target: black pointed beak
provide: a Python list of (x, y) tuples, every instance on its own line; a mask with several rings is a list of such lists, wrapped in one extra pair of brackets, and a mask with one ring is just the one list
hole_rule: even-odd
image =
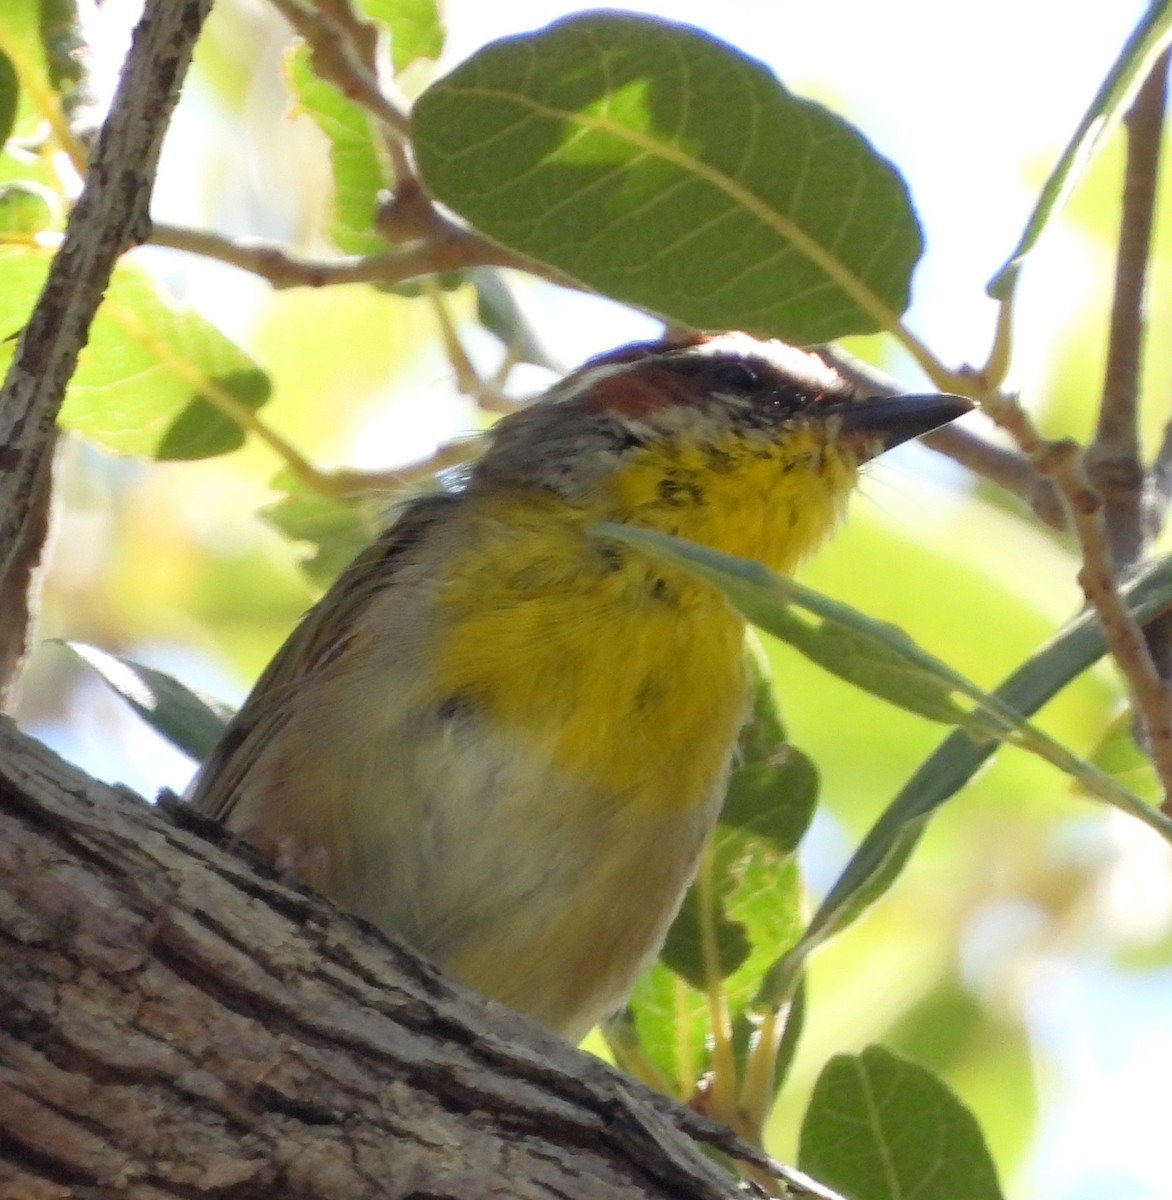
[(880, 442), (883, 451), (934, 430), (973, 410), (976, 404), (958, 395), (941, 393), (874, 397), (837, 406), (835, 412), (840, 420), (842, 433)]

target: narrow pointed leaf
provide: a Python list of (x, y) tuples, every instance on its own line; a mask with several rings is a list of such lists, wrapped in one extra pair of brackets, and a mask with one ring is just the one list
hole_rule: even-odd
[[(972, 741), (1008, 740), (1044, 758), (1079, 781), (1089, 793), (1128, 813), (1172, 841), (1172, 821), (1090, 763), (1083, 760), (1032, 725), (997, 693), (988, 693), (918, 646), (901, 629), (872, 619), (789, 578), (774, 575), (762, 565), (654, 531), (624, 525), (600, 524), (595, 531), (641, 548), (714, 584), (747, 620), (796, 647), (826, 669), (876, 695), (920, 715), (957, 723)], [(789, 611), (796, 606), (815, 615), (821, 624), (811, 628)], [(953, 701), (953, 693), (974, 704), (972, 712)]]
[(1022, 260), (1034, 246), (1052, 217), (1062, 207), (1078, 179), (1128, 108), (1137, 90), (1151, 70), (1157, 58), (1172, 41), (1172, 0), (1156, 0), (1145, 13), (1100, 87), (1055, 167), (1045, 183), (1019, 242), (1006, 262), (990, 282), (986, 291), (995, 299), (1005, 300), (1011, 295)]
[[(852, 922), (893, 884), (915, 846), (926, 823), (936, 809), (965, 785), (996, 749), (996, 742), (977, 743), (960, 731), (950, 734), (919, 768), (869, 830), (833, 887), (818, 907), (800, 941), (765, 974), (758, 1002), (767, 1009), (784, 1001), (800, 977), (803, 965), (811, 952)], [(993, 694), (1015, 711), (1030, 716), (1062, 688), (1106, 653), (1106, 644), (1095, 616), (1087, 611), (1061, 631), (1006, 680)], [(1172, 556), (1149, 563), (1123, 589), (1129, 612), (1141, 625), (1172, 605)], [(1147, 824), (1167, 838), (1166, 819), (1155, 809), (1147, 809)]]
[(82, 642), (60, 642), (65, 647), (96, 672), (109, 687), (132, 707), (149, 726), (187, 755), (198, 761), (207, 756), (232, 716), (231, 710), (216, 700), (188, 687), (166, 673), (127, 658), (116, 656)]

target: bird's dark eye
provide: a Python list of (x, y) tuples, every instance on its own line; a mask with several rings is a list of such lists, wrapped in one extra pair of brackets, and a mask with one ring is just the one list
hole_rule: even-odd
[(750, 364), (740, 359), (727, 359), (715, 363), (711, 369), (710, 379), (713, 389), (741, 394), (751, 394), (760, 390), (762, 383), (760, 375)]

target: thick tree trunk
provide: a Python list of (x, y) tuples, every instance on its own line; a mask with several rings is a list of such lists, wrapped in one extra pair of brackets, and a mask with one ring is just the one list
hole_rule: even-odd
[(732, 1197), (739, 1187), (698, 1143), (753, 1157), (733, 1137), (554, 1038), (528, 1021), (455, 986), (413, 955), (320, 899), (264, 877), (175, 802), (158, 806), (91, 780), (3, 721), (0, 725), (0, 1197), (36, 1200), (69, 1196), (326, 1198), (423, 1197)]

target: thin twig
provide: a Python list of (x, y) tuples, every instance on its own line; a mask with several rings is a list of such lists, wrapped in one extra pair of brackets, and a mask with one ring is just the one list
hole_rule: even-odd
[[(1096, 438), (1087, 454), (1087, 470), (1092, 481), (1104, 497), (1113, 559), (1123, 569), (1143, 557), (1160, 527), (1167, 502), (1168, 452), (1162, 444), (1148, 473), (1143, 470), (1139, 437), (1139, 381), (1145, 327), (1144, 302), (1159, 174), (1169, 56), (1167, 52), (1158, 59), (1126, 117), (1127, 147), (1115, 283), (1104, 388)], [(1148, 625), (1144, 632), (1159, 677), (1172, 680), (1172, 617), (1165, 615)]]
[(1058, 532), (1070, 532), (1066, 511), (1053, 481), (1038, 471), (1028, 457), (1012, 449), (997, 445), (966, 428), (950, 425), (923, 436), (920, 440), (933, 450), (949, 458), (1023, 501), (1040, 520)]
[[(453, 379), (458, 392), (475, 400), (478, 406), (486, 412), (505, 413), (515, 411), (518, 405), (503, 392), (509, 370), (495, 372), (492, 380), (486, 380), (481, 377), (464, 348), (442, 292), (433, 280), (424, 280), (424, 289), (435, 317), (446, 356), (452, 369)], [(506, 366), (512, 357), (506, 354)]]
[(1084, 457), (1088, 479), (1102, 497), (1104, 518), (1114, 565), (1123, 572), (1143, 558), (1153, 532), (1145, 506), (1147, 499), (1138, 427), (1140, 370), (1145, 327), (1143, 308), (1156, 199), (1168, 59), (1167, 52), (1158, 59), (1125, 118), (1127, 147), (1123, 194), (1104, 385), (1095, 436)]
[(432, 275), (484, 266), (516, 269), (573, 287), (565, 278), (440, 216), (431, 237), (383, 254), (322, 259), (304, 257), (276, 243), (258, 239), (238, 239), (211, 232), (156, 223), (148, 241), (153, 245), (186, 251), (224, 262), (259, 276), (278, 289), (301, 286), (320, 287), (359, 283), (392, 285)]
[[(408, 99), (399, 92), (379, 58), (380, 31), (378, 26), (361, 15), (348, 0), (314, 0), (318, 12), (337, 27), (340, 34), (348, 40), (354, 55), (362, 65), (367, 77), (374, 80), (382, 97), (398, 114), (405, 116), (409, 108)], [(375, 111), (394, 178), (398, 180), (414, 175), (411, 159), (410, 142), (397, 118), (394, 126), (388, 126), (379, 111)], [(343, 88), (348, 96), (363, 95), (363, 86), (360, 80), (356, 88), (353, 83)], [(344, 59), (339, 65), (344, 72), (348, 69)]]
[(1088, 479), (1077, 444), (1069, 440), (1049, 441), (1041, 437), (1015, 398), (1001, 395), (985, 398), (984, 410), (1012, 435), (1042, 473), (1053, 480), (1067, 508), (1069, 520), (1079, 542), (1083, 563), (1077, 577), (1089, 605), (1096, 611), (1110, 650), (1131, 690), (1134, 706), (1142, 721), (1153, 762), (1165, 794), (1162, 811), (1172, 816), (1172, 687), (1160, 677), (1140, 627), (1132, 619), (1120, 595), (1103, 510), (1103, 501)]
[[(1058, 531), (1068, 531), (1066, 512), (1053, 483), (1040, 472), (1026, 455), (991, 442), (967, 428), (950, 425), (921, 438), (922, 442), (935, 451), (950, 458), (1024, 501), (1041, 520)], [(828, 345), (815, 348), (815, 352), (863, 393), (875, 396), (896, 396), (906, 390), (892, 377), (837, 346)]]
[(348, 31), (333, 17), (315, 9), (304, 6), (296, 0), (272, 0), (273, 4), (311, 48), (313, 71), (322, 78), (334, 84), (349, 98), (361, 104), (377, 118), (386, 131), (405, 144), (410, 141), (410, 121), (407, 113), (386, 95), (374, 71), (367, 66)]
[(439, 472), (465, 463), (477, 455), (481, 439), (477, 434), (442, 443), (430, 454), (423, 458), (396, 468), (381, 470), (361, 470), (346, 468), (329, 469), (311, 468), (306, 472), (295, 471), (298, 479), (320, 495), (336, 498), (400, 491), (411, 485), (430, 478)]

